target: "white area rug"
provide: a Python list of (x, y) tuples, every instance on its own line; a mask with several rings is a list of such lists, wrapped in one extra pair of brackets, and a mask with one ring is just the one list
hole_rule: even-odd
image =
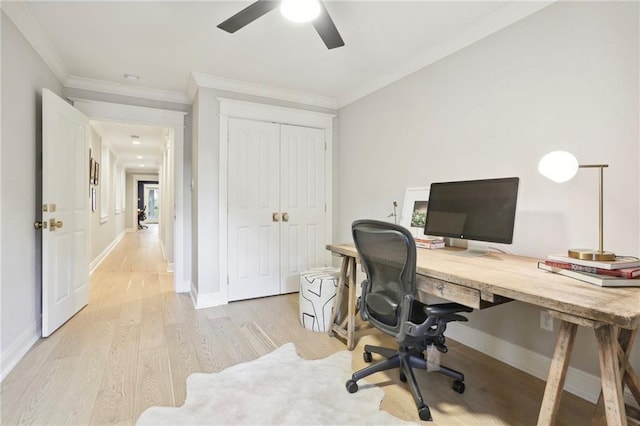
[(345, 388), (345, 383), (351, 376), (351, 352), (343, 351), (320, 360), (304, 360), (297, 355), (294, 345), (287, 343), (273, 352), (253, 361), (232, 366), (218, 373), (206, 374), (198, 373), (190, 375), (187, 380), (187, 395), (185, 404), (181, 407), (152, 407), (143, 412), (137, 421), (137, 425), (202, 425), (207, 424), (240, 425), (387, 425), (410, 424), (378, 409), (385, 394), (379, 387), (366, 385), (364, 381), (359, 381), (360, 391), (350, 395)]

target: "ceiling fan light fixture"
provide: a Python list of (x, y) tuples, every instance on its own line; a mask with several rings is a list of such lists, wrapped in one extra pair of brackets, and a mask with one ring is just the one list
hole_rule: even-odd
[(319, 2), (316, 0), (282, 0), (280, 8), (283, 16), (287, 19), (293, 22), (302, 23), (309, 22), (315, 19), (319, 15), (321, 10)]

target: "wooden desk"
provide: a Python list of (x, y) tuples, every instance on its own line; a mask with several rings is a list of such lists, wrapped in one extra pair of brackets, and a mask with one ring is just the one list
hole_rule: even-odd
[[(550, 368), (537, 425), (550, 425), (554, 423), (559, 405), (570, 357), (578, 325), (589, 327), (595, 331), (599, 356), (602, 388), (594, 417), (594, 424), (606, 423), (610, 425), (628, 425), (623, 397), (624, 383), (628, 386), (636, 401), (640, 404), (640, 381), (629, 362), (629, 357), (640, 323), (640, 288), (603, 288), (538, 269), (538, 259), (495, 253), (479, 257), (456, 256), (449, 250), (430, 250), (418, 249), (417, 262), (417, 285), (420, 293), (437, 296), (478, 309), (511, 300), (517, 300), (541, 307), (560, 320), (560, 328)], [(331, 244), (326, 246), (331, 252), (343, 257), (338, 292), (335, 306), (339, 306), (343, 286), (349, 282), (349, 309), (347, 317), (338, 325), (333, 317), (331, 333), (346, 338), (349, 351), (354, 347), (355, 299), (357, 253), (353, 244)]]

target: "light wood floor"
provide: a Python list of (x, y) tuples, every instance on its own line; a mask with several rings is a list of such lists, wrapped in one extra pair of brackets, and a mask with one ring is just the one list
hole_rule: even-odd
[[(157, 227), (128, 234), (91, 277), (90, 304), (48, 338), (39, 340), (1, 384), (1, 424), (79, 424), (132, 424), (143, 410), (152, 405), (181, 405), (185, 398), (185, 380), (192, 372), (215, 372), (235, 364), (254, 359), (287, 342), (293, 342), (302, 357), (312, 359), (321, 358), (346, 348), (342, 342), (323, 333), (313, 333), (302, 328), (298, 322), (297, 294), (238, 302), (215, 308), (195, 310), (189, 295), (172, 292), (172, 274), (166, 272), (157, 237)], [(449, 341), (449, 353), (442, 356), (442, 363), (463, 372), (466, 377), (466, 391), (462, 396), (451, 390), (451, 380), (436, 373), (417, 372), (425, 399), (431, 408), (435, 425), (535, 425), (544, 387), (543, 382), (453, 341)], [(393, 373), (372, 375), (368, 380), (383, 387), (386, 395), (381, 407), (399, 418), (419, 421), (410, 393)], [(593, 405), (566, 393), (563, 397), (558, 425), (583, 425), (589, 423)], [(353, 352), (354, 368), (362, 368), (362, 344), (382, 342), (392, 348), (393, 342), (369, 329)]]

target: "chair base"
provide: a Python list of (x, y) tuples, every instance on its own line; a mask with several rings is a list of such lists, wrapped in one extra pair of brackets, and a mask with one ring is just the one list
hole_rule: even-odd
[[(363, 378), (378, 372), (394, 369), (400, 369), (400, 380), (408, 383), (413, 397), (421, 420), (428, 421), (432, 420), (429, 408), (424, 402), (413, 370), (415, 368), (427, 370), (428, 366), (427, 362), (422, 351), (416, 348), (405, 347), (401, 347), (397, 350), (381, 347), (369, 345), (365, 345), (363, 354), (365, 362), (371, 362), (371, 353), (376, 353), (385, 357), (385, 359), (363, 369), (353, 373), (351, 380), (347, 381), (346, 388), (351, 393), (358, 391), (357, 381)], [(459, 393), (463, 393), (465, 388), (464, 383), (464, 375), (457, 371), (441, 365), (435, 372), (445, 375), (454, 379), (453, 390)]]

